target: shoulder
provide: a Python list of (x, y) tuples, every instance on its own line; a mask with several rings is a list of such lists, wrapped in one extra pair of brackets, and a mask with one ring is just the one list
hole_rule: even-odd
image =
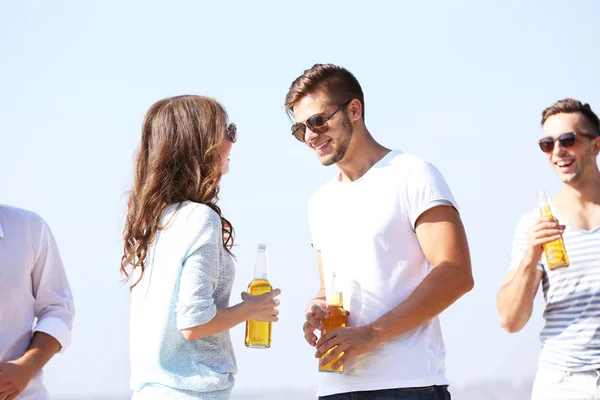
[(423, 179), (428, 180), (442, 177), (441, 173), (434, 164), (418, 156), (409, 153), (405, 153), (399, 150), (393, 150), (388, 157), (388, 161), (381, 166), (400, 179), (406, 178), (418, 182), (422, 182)]
[(31, 228), (35, 228), (40, 229), (46, 226), (46, 223), (42, 217), (38, 214), (32, 211), (21, 208), (16, 207), (7, 205), (0, 205), (0, 214), (2, 217), (4, 223), (12, 225), (21, 226), (27, 226)]
[(164, 222), (168, 222), (171, 220), (178, 225), (190, 227), (194, 229), (214, 227), (215, 228), (221, 229), (221, 219), (217, 212), (206, 204), (198, 203), (190, 201), (185, 201), (181, 203), (170, 205), (166, 208), (163, 217)]
[(399, 161), (400, 166), (412, 177), (420, 178), (421, 177), (425, 178), (428, 177), (436, 177), (441, 176), (439, 169), (431, 162), (417, 156), (409, 154), (403, 154), (401, 159)]

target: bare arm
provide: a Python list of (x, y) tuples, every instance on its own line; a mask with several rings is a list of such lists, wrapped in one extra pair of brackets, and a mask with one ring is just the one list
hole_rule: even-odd
[(434, 268), (405, 301), (372, 323), (363, 327), (340, 328), (327, 333), (320, 338), (316, 345), (317, 349), (315, 357), (322, 357), (329, 349), (333, 349), (321, 359), (320, 364), (325, 365), (343, 352), (344, 353), (331, 367), (336, 368), (345, 363), (348, 359), (372, 350), (380, 344), (424, 324), (436, 316), (474, 287), (470, 257), (466, 235), (458, 213), (455, 208), (447, 206), (437, 206), (426, 211), (418, 217), (415, 226), (417, 236), (424, 254)]
[(41, 332), (35, 332), (29, 346), (22, 356), (16, 360), (4, 363), (0, 363), (0, 398), (14, 399), (26, 388), (29, 382), (35, 375), (39, 373), (46, 364), (62, 347), (57, 340), (48, 334)]
[(541, 218), (529, 228), (528, 234), (518, 232), (524, 232), (524, 228), (518, 229), (514, 240), (513, 247), (524, 248), (524, 255), (518, 267), (510, 270), (497, 296), (497, 307), (500, 317), (500, 325), (510, 333), (518, 332), (524, 327), (531, 317), (534, 301), (543, 274), (537, 267), (543, 252), (543, 245), (560, 237), (565, 228), (552, 218)]
[(42, 332), (34, 332), (30, 345), (23, 355), (23, 356), (19, 358), (19, 363), (28, 368), (34, 375), (41, 371), (46, 364), (61, 348), (60, 344), (54, 337)]
[(542, 276), (542, 272), (537, 269), (537, 262), (532, 265), (523, 262), (520, 267), (509, 271), (505, 280), (497, 296), (497, 306), (500, 316), (500, 325), (507, 331), (511, 333), (518, 332), (524, 327), (531, 317), (533, 307), (534, 299), (538, 290)]
[(418, 218), (415, 224), (415, 231), (424, 254), (434, 268), (405, 301), (369, 325), (376, 332), (377, 342), (381, 343), (419, 326), (434, 318), (458, 299), (473, 288), (474, 284), (472, 275), (470, 255), (467, 239), (461, 219), (455, 208), (448, 206), (437, 206), (426, 211)]
[(303, 325), (303, 330), (305, 339), (311, 346), (315, 346), (318, 338), (313, 332), (318, 329), (323, 330), (322, 320), (327, 317), (327, 313), (325, 311), (327, 306), (322, 262), (321, 252), (319, 250), (318, 255), (318, 266), (320, 283), (320, 287), (315, 297), (308, 304), (305, 311), (305, 321)]
[(210, 336), (230, 329), (246, 320), (247, 313), (243, 308), (242, 303), (241, 303), (231, 307), (224, 309), (217, 310), (215, 317), (208, 322), (204, 324), (190, 328), (185, 329), (181, 329), (183, 336), (188, 340), (196, 340), (202, 337)]
[(181, 329), (183, 336), (188, 340), (196, 340), (200, 338), (209, 336), (226, 331), (239, 324), (247, 320), (254, 320), (266, 322), (277, 322), (278, 310), (274, 309), (279, 305), (279, 300), (274, 298), (281, 293), (280, 289), (275, 289), (270, 292), (257, 296), (253, 296), (245, 292), (242, 295), (243, 302), (229, 308), (217, 310), (216, 315), (208, 322), (194, 327)]

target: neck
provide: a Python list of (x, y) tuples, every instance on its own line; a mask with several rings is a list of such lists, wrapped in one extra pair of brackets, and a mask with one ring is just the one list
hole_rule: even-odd
[(595, 167), (586, 178), (586, 179), (577, 184), (564, 184), (556, 197), (559, 203), (565, 205), (570, 204), (572, 208), (582, 208), (591, 203), (596, 204), (600, 204), (600, 171)]
[(340, 170), (340, 182), (351, 182), (356, 180), (363, 176), (371, 167), (391, 151), (376, 142), (366, 128), (363, 126), (359, 128), (355, 128), (350, 144), (343, 159), (336, 164)]

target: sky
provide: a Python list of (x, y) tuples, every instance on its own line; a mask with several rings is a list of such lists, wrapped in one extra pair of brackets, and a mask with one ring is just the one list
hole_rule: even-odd
[(235, 303), (252, 278), (257, 243), (268, 244), (272, 285), (282, 289), (280, 319), (273, 327), (273, 346), (267, 350), (246, 349), (243, 344), (244, 324), (231, 330), (239, 368), (235, 392), (290, 389), (309, 390), (318, 384), (317, 362), (301, 331), (305, 306), (318, 290), (316, 255), (310, 244), (306, 202), (313, 192), (336, 173), (336, 167), (322, 167), (314, 153), (290, 135), (290, 122), (282, 106), (290, 82), (315, 63), (334, 63), (348, 68), (359, 80), (365, 94), (366, 126), (380, 144), (425, 158), (441, 169), (460, 207), (471, 249), (475, 288), (440, 316), (447, 349), (447, 377), (455, 387), (495, 380), (521, 385), (532, 379), (536, 368), (544, 298), (538, 293), (532, 319), (520, 333), (508, 334), (500, 328), (494, 299), (508, 269), (512, 235), (520, 215), (537, 206), (536, 189), (554, 193), (561, 187), (537, 146), (541, 111), (557, 100), (574, 96), (600, 111), (599, 1), (566, 1), (440, 2), (327, 1), (280, 2), (206, 1), (53, 2), (5, 0), (0, 3), (0, 202), (36, 211), (49, 223), (58, 243), (75, 298), (76, 311), (71, 348), (51, 360), (45, 371), (45, 384), (55, 397), (128, 396), (129, 364), (128, 353), (129, 293), (119, 274), (123, 223), (135, 152), (140, 140), (143, 115), (153, 102), (170, 95), (193, 94), (213, 96), (225, 106), (240, 135), (231, 155), (231, 172), (222, 179), (220, 205), (237, 232), (237, 264), (231, 302)]

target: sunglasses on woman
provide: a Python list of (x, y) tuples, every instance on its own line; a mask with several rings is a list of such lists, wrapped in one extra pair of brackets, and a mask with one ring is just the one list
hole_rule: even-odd
[(575, 132), (568, 132), (562, 134), (556, 139), (549, 137), (545, 137), (539, 140), (538, 144), (540, 148), (544, 153), (548, 153), (553, 151), (555, 146), (556, 141), (558, 141), (562, 147), (568, 148), (573, 146), (576, 142), (577, 135), (591, 139), (597, 138), (597, 136), (585, 133)]
[(291, 126), (291, 132), (294, 137), (301, 142), (304, 142), (307, 127), (313, 132), (317, 134), (323, 134), (329, 130), (329, 126), (327, 122), (339, 111), (347, 105), (352, 101), (352, 98), (338, 107), (332, 114), (327, 117), (319, 114), (314, 115), (307, 119), (305, 123), (297, 123)]
[(230, 142), (235, 143), (237, 139), (237, 128), (235, 124), (236, 123), (231, 123), (227, 126), (226, 131), (226, 136)]

